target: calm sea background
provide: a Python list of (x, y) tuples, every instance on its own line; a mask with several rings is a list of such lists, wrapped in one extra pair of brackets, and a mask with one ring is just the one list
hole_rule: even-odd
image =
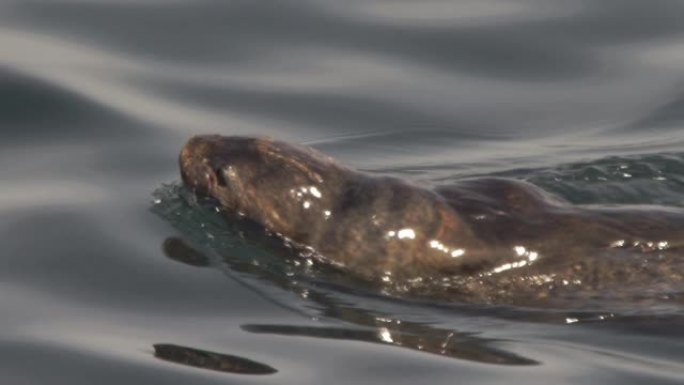
[[(221, 243), (202, 243), (192, 229), (204, 226), (204, 219), (174, 205), (174, 189), (163, 185), (179, 180), (176, 156), (189, 135), (204, 133), (266, 135), (314, 146), (354, 167), (371, 172), (405, 177), (426, 184), (449, 183), (465, 176), (497, 174), (527, 179), (576, 203), (627, 203), (684, 206), (684, 2), (675, 0), (458, 0), (108, 1), (0, 1), (0, 384), (411, 384), (680, 384), (684, 382), (684, 323), (681, 304), (640, 313), (578, 315), (404, 301), (319, 283), (299, 285), (285, 269), (254, 267), (259, 247), (232, 244), (219, 264), (185, 249), (185, 242), (204, 247), (203, 254), (220, 253)], [(164, 360), (161, 344), (175, 345), (186, 358), (194, 355), (189, 348), (246, 358), (274, 369), (262, 375), (213, 371)]]

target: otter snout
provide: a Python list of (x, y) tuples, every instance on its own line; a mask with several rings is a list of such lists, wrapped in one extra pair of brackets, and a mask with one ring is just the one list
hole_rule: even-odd
[(183, 147), (179, 156), (181, 175), (184, 183), (200, 195), (213, 195), (217, 182), (223, 182), (222, 169), (237, 162), (243, 164), (247, 163), (255, 167), (261, 165), (258, 152), (255, 146), (260, 139), (236, 136), (228, 137), (217, 135), (201, 135), (192, 137)]
[(212, 171), (210, 165), (210, 159), (213, 143), (221, 137), (215, 136), (195, 136), (188, 140), (181, 150), (179, 157), (179, 163), (182, 179), (185, 185), (194, 190), (198, 194), (208, 196), (212, 182)]

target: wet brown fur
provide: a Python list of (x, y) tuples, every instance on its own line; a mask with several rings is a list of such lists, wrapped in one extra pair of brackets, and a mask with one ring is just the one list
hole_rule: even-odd
[[(429, 190), (392, 177), (374, 177), (351, 170), (313, 149), (264, 138), (198, 136), (189, 140), (180, 154), (181, 173), (185, 184), (200, 194), (215, 197), (228, 211), (240, 213), (261, 224), (267, 229), (301, 245), (313, 248), (321, 258), (365, 279), (395, 283), (397, 287), (413, 292), (433, 291), (434, 286), (420, 284), (432, 280), (444, 281), (440, 295), (459, 295), (472, 299), (489, 301), (517, 295), (533, 300), (547, 298), (550, 288), (562, 293), (565, 287), (577, 285), (574, 292), (600, 289), (606, 280), (643, 283), (657, 275), (673, 286), (682, 284), (684, 268), (679, 248), (684, 240), (684, 214), (683, 210), (658, 207), (624, 207), (612, 209), (573, 206), (528, 183), (505, 179), (483, 178)], [(657, 263), (667, 257), (667, 264)]]

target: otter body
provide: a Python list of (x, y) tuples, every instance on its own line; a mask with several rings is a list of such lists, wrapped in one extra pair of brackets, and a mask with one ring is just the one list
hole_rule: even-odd
[[(428, 190), (396, 178), (369, 176), (344, 167), (331, 158), (312, 149), (263, 138), (200, 136), (188, 140), (179, 157), (183, 182), (199, 194), (215, 198), (227, 211), (244, 215), (267, 229), (301, 245), (313, 249), (320, 258), (366, 280), (393, 283), (404, 290), (432, 296), (452, 296), (485, 301), (514, 297), (535, 300), (547, 297), (549, 286), (561, 292), (573, 287), (573, 292), (601, 289), (608, 282), (626, 283), (660, 279), (674, 286), (682, 284), (684, 269), (681, 253), (676, 250), (684, 239), (684, 214), (681, 210), (649, 207), (602, 210), (570, 205), (525, 182), (491, 178), (465, 181), (457, 185)], [(669, 258), (667, 263), (653, 263), (664, 258)]]

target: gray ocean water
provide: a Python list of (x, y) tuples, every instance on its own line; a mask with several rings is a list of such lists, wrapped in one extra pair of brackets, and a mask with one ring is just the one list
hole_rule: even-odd
[(427, 185), (450, 183), (467, 176), (499, 175), (528, 180), (575, 203), (684, 205), (684, 2), (675, 0), (516, 0), (210, 1), (10, 0), (0, 2), (0, 384), (398, 384), (680, 384), (684, 382), (684, 300), (632, 314), (566, 312), (438, 303), (389, 298), (273, 258), (256, 243), (244, 242), (202, 208), (189, 205), (178, 187), (177, 153), (192, 134), (267, 135), (312, 146), (366, 172), (404, 177)]

